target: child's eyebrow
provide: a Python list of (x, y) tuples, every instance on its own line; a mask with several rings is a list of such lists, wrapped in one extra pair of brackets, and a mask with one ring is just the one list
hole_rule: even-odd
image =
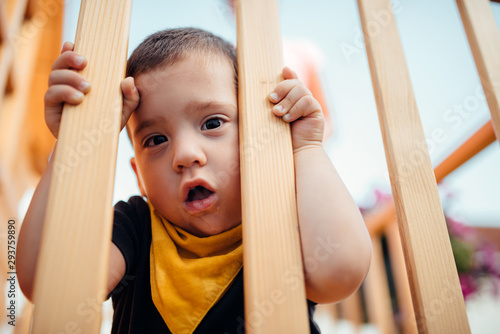
[[(184, 110), (190, 113), (194, 113), (202, 111), (231, 110), (237, 110), (237, 108), (234, 104), (230, 103), (226, 103), (215, 101), (193, 101), (186, 104)], [(165, 120), (163, 117), (153, 117), (147, 119), (143, 121), (135, 128), (134, 132), (134, 136), (136, 136), (149, 127), (153, 126)]]
[(237, 108), (236, 106), (231, 103), (226, 103), (215, 101), (194, 101), (192, 102), (191, 102), (186, 105), (184, 110), (191, 113), (195, 112), (211, 110), (223, 110), (232, 109), (236, 110)]
[(136, 136), (141, 132), (150, 127), (164, 120), (162, 117), (151, 117), (153, 118), (149, 118), (143, 121), (136, 127), (134, 131), (134, 135)]

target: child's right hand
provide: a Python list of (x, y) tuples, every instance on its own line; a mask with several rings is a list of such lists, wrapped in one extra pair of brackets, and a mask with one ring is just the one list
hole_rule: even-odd
[[(87, 64), (86, 58), (72, 51), (74, 46), (71, 42), (65, 42), (60, 55), (53, 64), (51, 73), (49, 77), (49, 87), (45, 95), (45, 118), (47, 126), (56, 139), (58, 137), (59, 127), (64, 103), (75, 105), (79, 104), (83, 101), (84, 97), (90, 90), (91, 84), (81, 74), (76, 72), (85, 68)], [(123, 107), (121, 129), (124, 127), (130, 116), (137, 106), (140, 99), (138, 90), (135, 86), (133, 78), (129, 77), (120, 82), (123, 94)]]

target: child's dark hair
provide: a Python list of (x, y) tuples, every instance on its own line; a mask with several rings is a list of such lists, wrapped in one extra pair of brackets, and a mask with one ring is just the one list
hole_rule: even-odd
[[(181, 61), (191, 54), (197, 53), (203, 56), (221, 56), (229, 61), (232, 66), (234, 75), (235, 85), (237, 87), (237, 78), (238, 74), (236, 56), (236, 50), (232, 45), (221, 38), (207, 31), (195, 28), (175, 28), (159, 31), (147, 37), (133, 52), (127, 61), (126, 76), (136, 77), (140, 75), (162, 67), (169, 66)], [(127, 125), (127, 132), (131, 140), (131, 134)]]

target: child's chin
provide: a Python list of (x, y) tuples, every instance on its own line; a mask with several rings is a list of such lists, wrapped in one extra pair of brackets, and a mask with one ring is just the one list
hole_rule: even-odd
[(204, 221), (202, 226), (197, 227), (197, 233), (196, 235), (200, 237), (207, 237), (217, 235), (223, 233), (232, 229), (241, 224), (242, 223), (239, 223), (233, 226), (234, 225), (223, 224), (210, 222), (208, 221)]

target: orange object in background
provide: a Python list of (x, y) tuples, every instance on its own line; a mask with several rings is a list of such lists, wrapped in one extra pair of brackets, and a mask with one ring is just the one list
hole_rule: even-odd
[(306, 40), (284, 40), (283, 45), (284, 64), (289, 67), (297, 73), (299, 78), (310, 91), (320, 104), (325, 118), (325, 127), (323, 141), (326, 141), (333, 133), (333, 126), (329, 116), (328, 109), (319, 78), (318, 74), (321, 70), (324, 56), (322, 52), (313, 42)]
[[(318, 74), (321, 70), (324, 56), (322, 51), (317, 45), (310, 41), (305, 39), (287, 40), (283, 38), (283, 51), (284, 65), (289, 67), (296, 72), (299, 78), (306, 87), (310, 90), (312, 94), (320, 104), (322, 109), (325, 120), (325, 125), (323, 139), (324, 142), (333, 135), (333, 126), (329, 116), (328, 109), (319, 78)], [(228, 12), (235, 16), (235, 0), (227, 0)]]

